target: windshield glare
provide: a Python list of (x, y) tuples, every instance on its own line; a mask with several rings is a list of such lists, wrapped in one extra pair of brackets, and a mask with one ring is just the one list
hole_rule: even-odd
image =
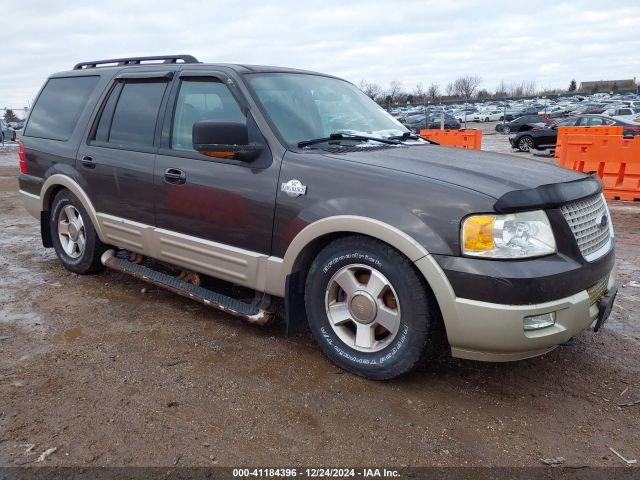
[(343, 80), (315, 75), (305, 74), (274, 73), (270, 74), (253, 74), (246, 76), (264, 110), (282, 137), (288, 144), (293, 145), (305, 140), (327, 137), (331, 134), (339, 133), (386, 137), (401, 135), (408, 131), (405, 127), (355, 86)]

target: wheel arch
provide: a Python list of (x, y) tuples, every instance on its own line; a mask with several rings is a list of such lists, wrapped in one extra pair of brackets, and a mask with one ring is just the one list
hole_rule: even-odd
[(47, 178), (43, 184), (41, 191), (41, 211), (49, 213), (53, 199), (58, 192), (64, 188), (68, 189), (81, 203), (88, 214), (95, 230), (101, 241), (105, 240), (99, 223), (97, 217), (96, 211), (90, 199), (82, 187), (74, 180), (66, 175), (60, 174), (54, 174)]
[(292, 334), (304, 330), (307, 323), (303, 300), (304, 286), (308, 269), (318, 252), (332, 241), (343, 236), (360, 235), (377, 239), (393, 247), (407, 257), (415, 266), (421, 275), (427, 287), (431, 289), (446, 326), (446, 319), (455, 313), (455, 294), (444, 273), (437, 263), (425, 248), (410, 236), (393, 226), (372, 218), (348, 215), (323, 218), (307, 226), (296, 235), (286, 251), (282, 267), (285, 281), (285, 297), (287, 312), (287, 333)]

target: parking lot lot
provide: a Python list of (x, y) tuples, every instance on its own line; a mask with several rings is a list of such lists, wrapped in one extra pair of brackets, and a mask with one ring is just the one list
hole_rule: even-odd
[[(640, 403), (640, 354), (640, 205), (615, 202), (611, 205), (617, 235), (619, 297), (611, 318), (602, 333), (581, 332), (573, 347), (561, 347), (543, 357), (514, 363), (492, 364), (446, 359), (393, 382), (371, 382), (341, 371), (323, 357), (309, 335), (285, 339), (282, 325), (259, 328), (110, 270), (88, 278), (69, 273), (60, 266), (53, 251), (41, 247), (37, 223), (21, 206), (17, 192), (17, 154), (13, 146), (0, 150), (0, 396), (0, 464), (30, 464), (45, 450), (55, 448), (46, 463), (58, 465), (318, 465), (330, 458), (332, 466), (384, 465), (407, 466), (438, 465), (539, 465), (542, 458), (563, 456), (570, 466), (594, 465), (623, 466), (609, 446), (629, 458), (640, 458)], [(485, 148), (510, 153), (503, 135), (486, 135)]]

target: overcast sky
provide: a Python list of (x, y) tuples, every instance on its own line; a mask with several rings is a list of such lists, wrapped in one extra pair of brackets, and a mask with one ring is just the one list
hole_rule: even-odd
[(340, 76), (356, 83), (363, 78), (386, 86), (396, 78), (410, 91), (418, 83), (439, 82), (441, 88), (461, 74), (480, 75), (483, 87), (491, 90), (500, 82), (535, 81), (538, 87), (566, 87), (573, 77), (578, 81), (640, 77), (640, 0), (609, 2), (593, 0), (515, 2), (463, 0), (375, 2), (352, 0), (326, 0), (318, 3), (295, 0), (277, 1), (164, 1), (0, 0), (2, 33), (0, 65), (0, 107), (22, 107), (32, 100), (49, 73), (68, 69), (80, 61), (127, 56), (188, 53), (205, 62), (228, 62), (277, 65), (316, 70)]

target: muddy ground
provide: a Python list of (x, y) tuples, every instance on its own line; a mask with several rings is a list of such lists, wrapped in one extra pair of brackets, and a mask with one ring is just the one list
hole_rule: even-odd
[(77, 276), (62, 269), (52, 250), (41, 247), (37, 223), (21, 206), (17, 193), (17, 155), (12, 147), (0, 153), (0, 465), (28, 464), (49, 448), (57, 448), (42, 464), (57, 465), (313, 465), (318, 466), (539, 465), (542, 458), (565, 456), (568, 465), (624, 466), (608, 447), (631, 459), (640, 458), (640, 405), (620, 407), (616, 404), (640, 399), (640, 204), (612, 204), (618, 252), (620, 294), (612, 317), (602, 333), (581, 332), (574, 346), (559, 348), (544, 357), (501, 365), (449, 359), (392, 382), (373, 382), (342, 372), (326, 360), (309, 336), (285, 339), (282, 324), (266, 328), (255, 327), (109, 270), (94, 276)]

